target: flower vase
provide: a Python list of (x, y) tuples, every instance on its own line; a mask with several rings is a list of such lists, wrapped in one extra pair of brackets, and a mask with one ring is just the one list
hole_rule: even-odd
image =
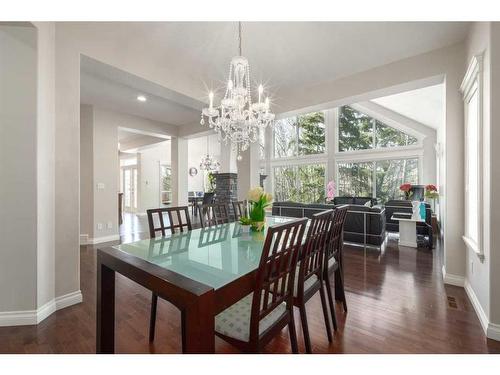
[(251, 225), (241, 225), (242, 231), (242, 233), (249, 233), (251, 228)]

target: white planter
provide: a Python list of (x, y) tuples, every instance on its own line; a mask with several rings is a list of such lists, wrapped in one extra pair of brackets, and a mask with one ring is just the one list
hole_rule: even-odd
[(251, 226), (249, 225), (241, 225), (242, 229), (242, 233), (250, 233)]

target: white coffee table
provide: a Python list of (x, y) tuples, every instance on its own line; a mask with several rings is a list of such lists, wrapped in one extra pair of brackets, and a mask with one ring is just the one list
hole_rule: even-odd
[[(419, 217), (414, 219), (410, 214), (402, 213), (398, 213), (394, 212), (391, 220), (399, 221), (399, 245), (417, 248), (417, 244), (416, 225), (417, 222), (426, 222)], [(395, 217), (394, 215), (405, 215), (405, 214), (409, 216), (405, 217)]]

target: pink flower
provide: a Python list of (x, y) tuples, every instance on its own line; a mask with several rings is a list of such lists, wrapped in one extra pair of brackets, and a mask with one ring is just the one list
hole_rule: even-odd
[(326, 196), (327, 194), (327, 198), (330, 202), (335, 196), (336, 190), (336, 186), (334, 181), (332, 180), (328, 182), (327, 187)]

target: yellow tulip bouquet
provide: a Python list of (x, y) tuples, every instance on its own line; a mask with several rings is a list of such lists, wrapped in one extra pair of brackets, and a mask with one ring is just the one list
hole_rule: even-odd
[(263, 187), (256, 187), (248, 191), (249, 213), (249, 218), (241, 218), (244, 220), (250, 219), (252, 229), (255, 231), (263, 231), (265, 224), (265, 208), (272, 204), (272, 194), (264, 192)]

